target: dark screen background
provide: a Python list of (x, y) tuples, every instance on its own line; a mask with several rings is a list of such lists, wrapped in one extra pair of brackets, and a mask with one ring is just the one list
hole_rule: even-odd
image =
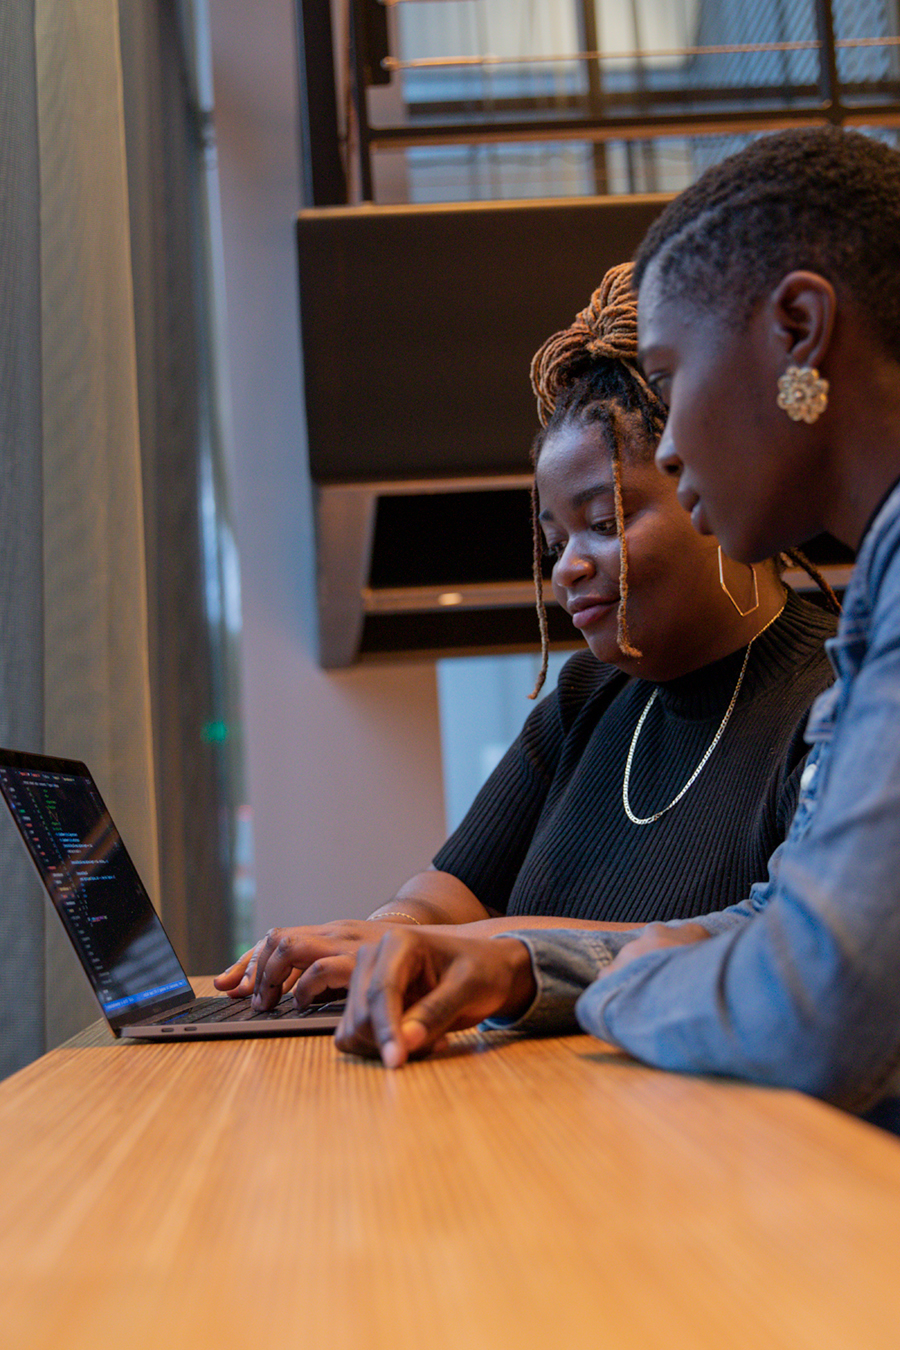
[(74, 942), (97, 995), (107, 1013), (153, 1001), (181, 989), (189, 996), (190, 986), (119, 835), (92, 781), (79, 776), (1, 767), (0, 787), (17, 825)]

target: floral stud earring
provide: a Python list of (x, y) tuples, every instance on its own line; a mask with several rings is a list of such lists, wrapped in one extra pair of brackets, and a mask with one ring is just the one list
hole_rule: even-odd
[(828, 380), (819, 377), (818, 369), (806, 366), (801, 368), (793, 365), (777, 381), (779, 391), (777, 403), (793, 421), (815, 422), (826, 408), (828, 400)]

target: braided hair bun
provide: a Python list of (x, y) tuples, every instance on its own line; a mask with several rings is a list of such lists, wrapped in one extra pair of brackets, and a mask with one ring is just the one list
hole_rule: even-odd
[(531, 384), (537, 400), (538, 416), (542, 426), (547, 426), (561, 394), (575, 383), (594, 361), (603, 358), (624, 363), (643, 384), (643, 379), (637, 365), (637, 299), (632, 287), (633, 263), (627, 262), (612, 267), (591, 297), (589, 305), (579, 313), (572, 325), (548, 338), (535, 355), (531, 364)]

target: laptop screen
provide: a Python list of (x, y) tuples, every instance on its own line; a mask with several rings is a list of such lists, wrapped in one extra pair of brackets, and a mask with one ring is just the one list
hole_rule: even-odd
[[(85, 768), (76, 762), (60, 761), (70, 772), (55, 768), (17, 766), (8, 761), (27, 758), (17, 752), (5, 752), (0, 759), (0, 788), (45, 886), (62, 919), (106, 1015), (113, 1024), (135, 1018), (167, 1004), (192, 997), (192, 989), (98, 791)], [(33, 756), (33, 765), (48, 765), (54, 762)]]

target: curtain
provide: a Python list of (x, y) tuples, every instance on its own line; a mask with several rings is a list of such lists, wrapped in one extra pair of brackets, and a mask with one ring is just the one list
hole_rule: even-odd
[[(0, 552), (0, 726), (5, 744), (86, 760), (186, 966), (201, 974), (231, 959), (235, 825), (242, 799), (238, 705), (236, 568), (227, 513), (210, 289), (208, 157), (202, 140), (184, 17), (196, 12), (171, 0), (135, 5), (129, 0), (19, 0), (0, 7), (0, 123), (4, 170), (0, 184), (0, 431), (2, 442), (3, 537)], [(28, 997), (0, 1051), (0, 1072), (8, 1072), (97, 1017), (97, 1007), (55, 915), (47, 917), (4, 819), (0, 835), (0, 995), (5, 1016), (25, 989)]]
[[(41, 373), (41, 308), (38, 218), (39, 204), (33, 2), (0, 5), (0, 738), (4, 745), (41, 748), (43, 723)], [(0, 811), (0, 1004), (4, 1031), (0, 1038), (0, 1076), (5, 1075), (44, 1049), (44, 910), (40, 892), (10, 820)]]
[(203, 6), (172, 1), (139, 5), (119, 0), (140, 436), (150, 611), (149, 658), (160, 843), (159, 866), (166, 928), (193, 972), (214, 972), (233, 957), (237, 811), (243, 795), (243, 760), (238, 679), (240, 626), (238, 573), (223, 447), (228, 404), (218, 376), (223, 354), (216, 279), (215, 234), (218, 219), (211, 97), (205, 90), (195, 35), (206, 31)]
[[(149, 679), (147, 589), (128, 198), (117, 0), (36, 0), (35, 28), (40, 156), (42, 315), (45, 750), (88, 762), (151, 895), (160, 895)], [(51, 1045), (94, 1011), (84, 979), (57, 924), (48, 926), (47, 1033)]]

